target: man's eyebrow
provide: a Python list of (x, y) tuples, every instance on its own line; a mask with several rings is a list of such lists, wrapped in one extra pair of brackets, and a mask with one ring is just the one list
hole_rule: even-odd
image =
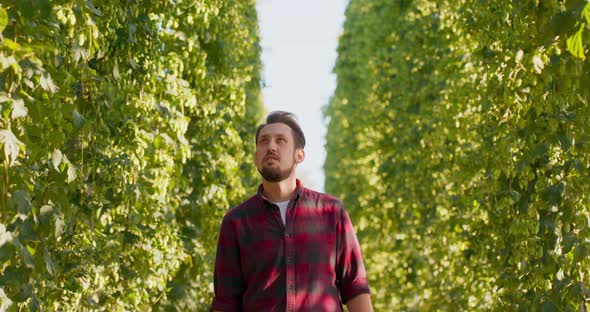
[(269, 139), (269, 135), (267, 134), (261, 134), (260, 136), (259, 134), (258, 141)]

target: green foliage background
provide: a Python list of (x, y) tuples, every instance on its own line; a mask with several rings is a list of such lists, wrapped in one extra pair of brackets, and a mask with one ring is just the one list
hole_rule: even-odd
[(329, 119), (326, 170), (326, 191), (342, 198), (354, 221), (374, 293), (373, 300), (377, 311), (418, 310), (581, 311), (590, 302), (590, 105), (590, 63), (586, 59), (590, 20), (590, 4), (586, 1), (497, 1), (351, 0), (347, 8), (344, 32), (340, 39), (336, 66), (337, 88), (325, 112)]
[[(327, 141), (326, 190), (342, 199), (353, 217), (373, 289), (375, 310), (515, 310), (576, 311), (588, 306), (590, 270), (590, 62), (586, 60), (590, 20), (590, 4), (586, 1), (498, 1), (350, 0), (336, 68), (338, 88), (325, 111), (330, 120)], [(211, 298), (215, 239), (223, 212), (246, 197), (256, 184), (256, 174), (249, 158), (254, 148), (251, 136), (261, 117), (259, 43), (255, 1), (221, 0), (174, 1), (0, 0), (0, 310), (206, 310)]]
[(85, 310), (205, 310), (211, 300), (215, 240), (221, 215), (232, 205), (240, 201), (253, 186), (254, 169), (250, 162), (243, 162), (253, 151), (252, 133), (261, 117), (258, 30), (254, 1), (222, 0), (173, 1), (1, 0), (0, 5), (0, 148), (0, 309), (60, 311)]

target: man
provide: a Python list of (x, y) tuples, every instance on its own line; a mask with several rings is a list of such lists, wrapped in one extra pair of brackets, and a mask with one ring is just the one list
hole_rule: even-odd
[(358, 242), (348, 215), (341, 202), (334, 197), (305, 188), (296, 177), (295, 167), (304, 160), (305, 137), (292, 113), (277, 111), (269, 114), (265, 123), (259, 126), (256, 133), (256, 149), (254, 161), (263, 181), (256, 195), (229, 211), (223, 219), (219, 235), (214, 276), (215, 295), (211, 307), (212, 311), (342, 311), (342, 303), (346, 304), (349, 312), (372, 311), (369, 288)]

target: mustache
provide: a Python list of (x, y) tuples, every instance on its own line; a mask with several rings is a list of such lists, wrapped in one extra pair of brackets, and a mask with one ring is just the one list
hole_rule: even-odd
[(268, 158), (272, 157), (278, 160), (279, 158), (280, 157), (276, 154), (272, 153), (268, 153), (264, 158), (264, 160), (268, 159)]

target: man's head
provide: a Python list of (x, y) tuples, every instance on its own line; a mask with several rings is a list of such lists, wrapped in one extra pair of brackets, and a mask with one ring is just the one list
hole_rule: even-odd
[(290, 113), (282, 111), (274, 111), (268, 115), (265, 122), (259, 126), (256, 132), (256, 144), (255, 163), (258, 170), (265, 180), (271, 182), (279, 182), (294, 174), (295, 166), (304, 160), (304, 155), (305, 137), (294, 115)]

